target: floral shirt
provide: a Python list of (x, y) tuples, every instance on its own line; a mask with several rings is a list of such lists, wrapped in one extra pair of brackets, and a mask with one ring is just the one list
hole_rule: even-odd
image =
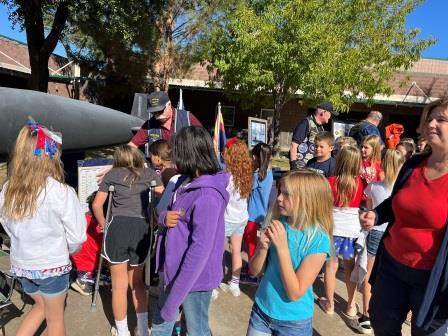
[(19, 277), (23, 277), (29, 279), (46, 279), (46, 278), (58, 276), (66, 274), (70, 272), (72, 268), (71, 264), (66, 265), (50, 269), (38, 270), (27, 270), (16, 267), (13, 265), (11, 265), (11, 273), (12, 273)]

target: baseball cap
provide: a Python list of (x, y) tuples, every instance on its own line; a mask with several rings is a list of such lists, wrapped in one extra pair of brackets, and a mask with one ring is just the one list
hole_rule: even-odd
[(155, 91), (148, 95), (148, 113), (153, 113), (163, 111), (168, 103), (170, 102), (168, 95), (165, 91)]
[(317, 108), (330, 112), (332, 115), (337, 116), (340, 114), (338, 112), (334, 110), (332, 103), (328, 102), (321, 102), (317, 107)]

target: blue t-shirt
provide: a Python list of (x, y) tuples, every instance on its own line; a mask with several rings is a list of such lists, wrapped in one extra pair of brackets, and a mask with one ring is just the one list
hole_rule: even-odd
[(249, 221), (252, 221), (261, 224), (264, 220), (268, 210), (269, 197), (273, 183), (273, 175), (272, 170), (268, 170), (265, 177), (264, 181), (259, 181), (258, 176), (258, 172), (253, 173), (253, 180), (252, 191), (249, 198), (248, 203)]
[[(268, 253), (266, 270), (256, 293), (255, 301), (262, 311), (271, 318), (284, 321), (292, 321), (309, 319), (313, 316), (314, 306), (313, 291), (311, 286), (302, 297), (295, 301), (291, 301), (288, 297), (281, 278), (281, 274), (277, 251), (275, 247), (271, 245)], [(304, 231), (291, 228), (287, 223), (285, 217), (281, 219), (287, 233), (288, 245), (293, 267), (296, 272), (306, 256), (319, 253), (324, 253), (330, 256), (330, 238), (326, 233), (320, 230), (313, 231)]]
[(308, 161), (306, 166), (307, 168), (317, 172), (324, 175), (326, 177), (333, 176), (335, 167), (336, 159), (332, 157), (322, 162), (318, 162), (316, 156)]

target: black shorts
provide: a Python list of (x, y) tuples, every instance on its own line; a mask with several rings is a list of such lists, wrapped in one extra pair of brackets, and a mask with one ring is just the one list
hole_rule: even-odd
[(113, 264), (126, 262), (131, 266), (137, 266), (143, 264), (147, 258), (150, 246), (149, 225), (145, 218), (119, 216), (115, 216), (107, 228), (105, 235), (105, 243), (103, 257), (111, 263)]

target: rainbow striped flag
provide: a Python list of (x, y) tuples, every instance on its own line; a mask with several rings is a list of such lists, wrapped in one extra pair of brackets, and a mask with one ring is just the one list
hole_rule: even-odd
[(222, 157), (222, 153), (227, 142), (223, 118), (221, 111), (221, 105), (222, 104), (218, 103), (218, 109), (215, 122), (213, 141), (216, 154), (217, 154), (218, 159), (221, 163), (223, 162)]

